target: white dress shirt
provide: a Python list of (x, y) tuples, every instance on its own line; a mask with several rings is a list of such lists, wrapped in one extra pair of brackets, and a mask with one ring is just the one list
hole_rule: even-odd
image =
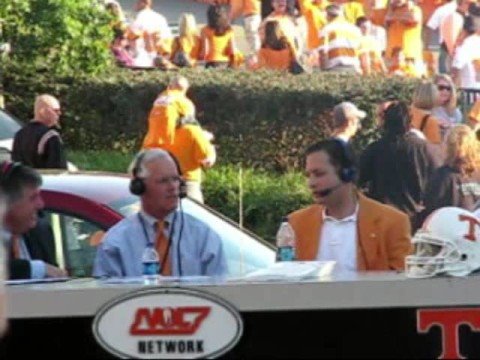
[(324, 261), (336, 260), (336, 268), (346, 270), (357, 271), (357, 227), (358, 211), (359, 207), (357, 203), (354, 213), (342, 219), (337, 219), (328, 215), (324, 212), (323, 216), (324, 221), (319, 241), (320, 245), (318, 251), (317, 260)]

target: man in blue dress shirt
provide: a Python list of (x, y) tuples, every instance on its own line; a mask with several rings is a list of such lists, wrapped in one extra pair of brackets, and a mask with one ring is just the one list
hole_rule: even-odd
[[(98, 249), (95, 261), (93, 274), (97, 277), (133, 277), (142, 275), (142, 255), (146, 247), (150, 244), (156, 247), (160, 230), (168, 241), (165, 259), (170, 263), (171, 275), (176, 276), (220, 276), (227, 273), (227, 266), (220, 236), (202, 220), (182, 211), (179, 207), (181, 176), (178, 164), (167, 151), (159, 149), (150, 149), (139, 153), (131, 164), (130, 169), (132, 176), (130, 187), (131, 192), (140, 196), (141, 204), (141, 210), (119, 222), (107, 232), (103, 241)], [(159, 221), (164, 223), (163, 229), (157, 230)], [(163, 257), (160, 253), (160, 262)], [(159, 264), (162, 269), (164, 264)]]

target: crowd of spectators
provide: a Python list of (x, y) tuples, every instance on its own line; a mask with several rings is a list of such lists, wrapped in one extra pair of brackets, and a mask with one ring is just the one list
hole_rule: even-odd
[[(240, 67), (254, 70), (261, 68), (290, 71), (299, 63), (303, 69), (323, 71), (346, 71), (364, 75), (377, 74), (418, 78), (430, 78), (440, 73), (451, 75), (455, 86), (466, 88), (480, 88), (479, 74), (480, 60), (480, 6), (475, 0), (393, 0), (389, 1), (353, 0), (194, 0), (205, 4), (207, 23), (199, 27), (193, 14), (186, 12), (177, 19), (168, 19), (152, 9), (152, 0), (138, 0), (136, 6), (137, 15), (129, 22), (124, 15), (120, 4), (115, 0), (106, 0), (106, 6), (113, 19), (111, 25), (115, 35), (112, 44), (112, 50), (120, 65), (131, 67), (159, 67), (166, 70), (181, 67)], [(243, 17), (244, 31), (235, 31), (232, 25), (239, 17)], [(179, 34), (175, 37), (167, 24), (179, 22)], [(245, 39), (247, 45), (239, 49), (239, 36)]]

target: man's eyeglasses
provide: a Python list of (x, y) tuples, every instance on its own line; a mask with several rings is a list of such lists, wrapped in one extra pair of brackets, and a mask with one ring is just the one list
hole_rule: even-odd
[(181, 178), (180, 176), (172, 176), (168, 177), (163, 177), (157, 180), (157, 182), (163, 185), (169, 184), (171, 182), (176, 183), (180, 183), (182, 179)]
[(442, 85), (438, 85), (437, 87), (439, 91), (452, 91), (452, 87), (450, 86)]

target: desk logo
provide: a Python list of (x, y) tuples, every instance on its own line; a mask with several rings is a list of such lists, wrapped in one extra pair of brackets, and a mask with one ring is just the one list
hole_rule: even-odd
[(226, 353), (239, 341), (243, 331), (243, 324), (239, 313), (234, 307), (222, 299), (207, 293), (185, 289), (160, 288), (143, 290), (125, 295), (104, 305), (97, 314), (93, 323), (93, 332), (98, 343), (109, 352), (119, 357), (150, 359), (160, 358), (171, 359), (216, 357)]
[(433, 326), (438, 326), (441, 330), (441, 351), (439, 359), (462, 359), (466, 358), (460, 353), (460, 347), (459, 326), (464, 325), (470, 326), (471, 330), (476, 332), (480, 331), (480, 309), (476, 308), (442, 308), (438, 309), (421, 309), (417, 310), (417, 332), (420, 334), (425, 334), (429, 332)]

